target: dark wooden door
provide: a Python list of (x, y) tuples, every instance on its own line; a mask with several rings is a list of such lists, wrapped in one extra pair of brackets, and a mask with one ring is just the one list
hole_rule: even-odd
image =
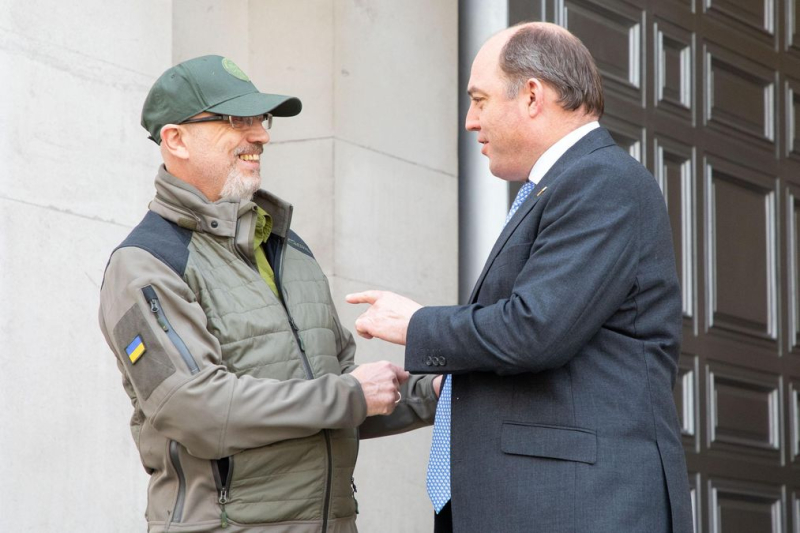
[(601, 123), (611, 131), (617, 141), (652, 172), (662, 187), (670, 215), (683, 297), (683, 347), (675, 398), (683, 429), (697, 532), (800, 533), (800, 166), (800, 32), (794, 0), (509, 0), (509, 25), (524, 20), (544, 20), (563, 25), (582, 39), (594, 56), (603, 75), (607, 110)]

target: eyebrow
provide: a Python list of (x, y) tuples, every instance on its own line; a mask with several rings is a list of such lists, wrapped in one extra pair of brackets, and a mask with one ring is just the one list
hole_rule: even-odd
[(474, 97), (475, 93), (480, 93), (484, 95), (485, 95), (485, 92), (474, 86), (472, 86), (468, 88), (467, 93), (470, 97)]

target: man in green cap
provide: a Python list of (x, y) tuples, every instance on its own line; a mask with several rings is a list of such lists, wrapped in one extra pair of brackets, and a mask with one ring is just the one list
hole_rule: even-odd
[(99, 321), (106, 340), (114, 353), (134, 409), (130, 427), (150, 481), (146, 516), (149, 532), (175, 531), (356, 532), (353, 471), (359, 439), (396, 433), (433, 423), (439, 381), (430, 377), (416, 378), (387, 361), (355, 366), (353, 337), (340, 324), (324, 275), (306, 244), (290, 228), (293, 206), (260, 188), (260, 160), (274, 117), (292, 117), (302, 110), (298, 98), (259, 92), (244, 72), (228, 58), (204, 55), (169, 68), (153, 85), (142, 110), (142, 125), (159, 146), (164, 161), (155, 178), (156, 195), (145, 218), (111, 254), (101, 291)]

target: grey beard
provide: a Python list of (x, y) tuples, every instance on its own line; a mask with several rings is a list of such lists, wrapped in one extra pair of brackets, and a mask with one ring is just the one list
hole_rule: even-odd
[(232, 201), (237, 201), (250, 200), (255, 192), (259, 189), (261, 182), (260, 177), (246, 174), (236, 168), (234, 168), (229, 172), (220, 194), (221, 199)]

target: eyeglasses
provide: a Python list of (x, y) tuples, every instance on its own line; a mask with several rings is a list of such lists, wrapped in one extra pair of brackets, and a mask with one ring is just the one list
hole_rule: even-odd
[(186, 120), (178, 124), (184, 124), (219, 121), (228, 121), (231, 127), (235, 129), (245, 129), (250, 128), (255, 124), (260, 123), (265, 130), (270, 130), (272, 125), (273, 115), (269, 113), (261, 115), (244, 117), (228, 115), (216, 115)]

